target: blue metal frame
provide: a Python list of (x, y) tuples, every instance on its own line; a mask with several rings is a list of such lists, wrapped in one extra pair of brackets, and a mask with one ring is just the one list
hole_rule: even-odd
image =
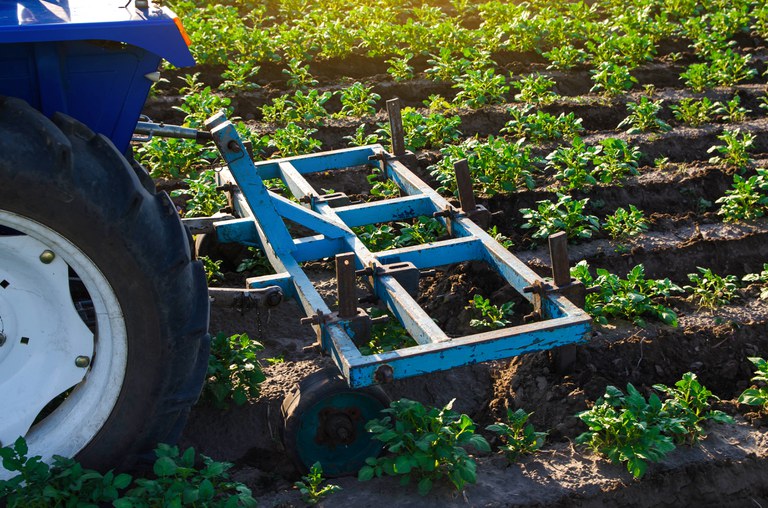
[[(278, 274), (249, 280), (250, 287), (281, 286), (287, 295), (298, 299), (307, 315), (329, 315), (333, 313), (298, 264), (303, 261), (316, 260), (353, 251), (357, 268), (378, 268), (394, 263), (409, 261), (421, 270), (468, 260), (485, 261), (540, 311), (544, 319), (539, 322), (456, 338), (448, 337), (392, 275), (371, 275), (373, 290), (419, 345), (376, 355), (362, 355), (351, 338), (352, 332), (347, 321), (320, 322), (313, 325), (320, 336), (323, 349), (329, 353), (352, 387), (362, 387), (377, 383), (377, 370), (388, 365), (393, 379), (403, 378), (550, 348), (582, 340), (590, 329), (590, 318), (585, 312), (558, 294), (525, 293), (523, 289), (543, 280), (535, 273), (398, 161), (390, 157), (380, 145), (361, 147), (256, 163), (251, 160), (234, 126), (220, 114), (207, 122), (215, 141), (242, 195), (236, 204), (242, 219), (215, 223), (219, 239), (261, 246)], [(333, 208), (326, 202), (316, 199), (318, 194), (302, 175), (370, 164), (371, 157), (378, 158), (385, 174), (399, 185), (406, 197)], [(407, 219), (442, 211), (450, 211), (442, 220), (450, 223), (453, 238), (428, 244), (372, 253), (350, 229), (354, 226)], [(310, 203), (306, 207), (268, 191), (262, 180), (281, 178), (296, 197)], [(282, 219), (288, 219), (318, 233), (304, 238), (292, 239)]]

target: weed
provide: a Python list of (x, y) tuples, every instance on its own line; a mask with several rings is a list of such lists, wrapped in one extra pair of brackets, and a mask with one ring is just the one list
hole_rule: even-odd
[(557, 202), (547, 200), (537, 201), (538, 209), (521, 209), (520, 213), (527, 222), (522, 225), (522, 229), (533, 229), (532, 238), (542, 240), (557, 232), (565, 231), (569, 239), (584, 239), (591, 238), (592, 234), (599, 230), (599, 220), (594, 215), (583, 215), (589, 198), (574, 200), (571, 196), (557, 193)]
[(507, 302), (499, 306), (492, 304), (489, 299), (485, 298), (479, 294), (475, 294), (466, 309), (472, 310), (475, 314), (481, 317), (470, 320), (470, 327), (482, 330), (495, 330), (509, 326), (510, 322), (508, 318), (512, 316), (514, 312), (514, 302)]
[(216, 181), (216, 174), (214, 170), (206, 170), (199, 174), (198, 178), (188, 178), (183, 181), (188, 185), (188, 189), (178, 189), (171, 192), (171, 196), (178, 196), (185, 195), (192, 197), (186, 201), (186, 212), (183, 214), (187, 217), (208, 217), (218, 212), (227, 205), (227, 197), (217, 188)]
[(755, 385), (743, 391), (738, 398), (737, 402), (753, 406), (760, 406), (764, 410), (768, 411), (768, 363), (765, 359), (758, 357), (749, 357), (748, 359), (756, 368), (754, 375), (751, 379), (752, 382), (759, 383), (759, 385)]
[(724, 142), (724, 145), (716, 145), (709, 148), (707, 153), (719, 152), (721, 155), (713, 156), (708, 161), (713, 164), (722, 164), (739, 170), (743, 170), (752, 162), (748, 152), (753, 147), (755, 136), (748, 132), (742, 134), (739, 128), (733, 130), (725, 129), (718, 139)]
[(712, 121), (717, 111), (721, 104), (717, 101), (713, 103), (710, 99), (705, 97), (701, 99), (685, 98), (680, 100), (679, 104), (670, 106), (671, 111), (677, 120), (693, 127), (697, 127)]
[(300, 491), (303, 501), (310, 505), (314, 505), (324, 498), (332, 494), (341, 490), (341, 487), (331, 484), (320, 487), (326, 481), (323, 477), (323, 471), (320, 462), (315, 462), (311, 467), (309, 473), (303, 476), (301, 480), (294, 483), (294, 487)]
[(208, 362), (207, 381), (204, 387), (202, 397), (210, 400), (218, 407), (225, 408), (230, 400), (237, 405), (243, 405), (251, 398), (257, 397), (260, 393), (260, 383), (266, 379), (256, 355), (265, 348), (257, 341), (251, 340), (247, 334), (236, 334), (229, 336), (221, 332), (213, 337), (211, 343), (211, 351)]
[(514, 410), (507, 408), (507, 422), (500, 422), (487, 426), (486, 429), (497, 434), (503, 442), (499, 447), (510, 463), (514, 463), (522, 455), (533, 453), (542, 447), (547, 436), (547, 432), (537, 432), (532, 424), (527, 423), (532, 413), (528, 413), (521, 409)]
[(627, 108), (630, 113), (625, 119), (620, 122), (617, 128), (630, 127), (626, 131), (627, 134), (635, 134), (643, 132), (657, 131), (664, 132), (671, 130), (671, 126), (657, 117), (662, 108), (662, 100), (650, 101), (646, 96), (642, 96), (639, 103), (627, 102)]
[(738, 287), (738, 278), (733, 275), (721, 276), (715, 273), (710, 268), (697, 267), (698, 273), (694, 273), (688, 274), (688, 278), (692, 285), (683, 286), (685, 290), (690, 293), (689, 299), (695, 302), (701, 307), (713, 309), (718, 306), (728, 304), (734, 299), (738, 297), (737, 293)]
[(475, 433), (476, 426), (469, 416), (451, 411), (453, 400), (441, 409), (424, 407), (421, 403), (405, 399), (391, 402), (389, 409), (384, 410), (387, 416), (369, 421), (366, 425), (366, 430), (372, 433), (374, 438), (382, 442), (391, 454), (383, 457), (366, 459), (366, 465), (359, 470), (358, 479), (364, 481), (384, 475), (401, 476), (401, 482), (406, 485), (412, 478), (418, 481), (418, 493), (426, 496), (437, 479), (446, 478), (461, 492), (467, 483), (476, 483), (476, 464), (464, 447), (471, 446), (482, 452), (490, 452), (490, 446), (483, 437)]
[(768, 214), (768, 170), (758, 168), (755, 174), (746, 179), (734, 173), (732, 188), (726, 191), (724, 196), (717, 199), (716, 203), (721, 205), (718, 214), (723, 216), (725, 221), (748, 220), (753, 220)]
[(616, 241), (625, 241), (629, 238), (645, 232), (648, 228), (648, 222), (641, 210), (630, 204), (628, 210), (621, 207), (617, 208), (614, 214), (606, 216), (605, 222), (603, 223), (603, 227), (609, 234), (612, 239)]
[(762, 283), (763, 287), (760, 294), (760, 299), (764, 300), (768, 300), (768, 263), (763, 263), (763, 270), (759, 273), (752, 273), (745, 275), (741, 280), (745, 282), (756, 283)]
[(571, 275), (588, 287), (597, 288), (586, 296), (585, 310), (599, 323), (606, 324), (609, 317), (619, 317), (631, 320), (638, 326), (646, 326), (646, 318), (653, 318), (671, 326), (677, 326), (677, 315), (673, 310), (659, 303), (655, 303), (653, 299), (666, 298), (677, 292), (682, 292), (681, 288), (667, 279), (646, 279), (644, 265), (636, 265), (627, 275), (625, 280), (599, 267), (596, 271), (597, 276), (593, 277), (586, 261), (580, 261), (571, 270)]

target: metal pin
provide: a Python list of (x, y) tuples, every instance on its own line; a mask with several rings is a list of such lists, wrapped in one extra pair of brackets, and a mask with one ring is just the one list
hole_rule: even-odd
[(50, 250), (46, 250), (41, 253), (41, 254), (39, 258), (41, 262), (45, 264), (49, 264), (54, 261), (55, 257), (56, 257), (54, 252)]
[(89, 357), (85, 356), (77, 356), (75, 360), (75, 365), (80, 368), (85, 368), (89, 366), (91, 361)]

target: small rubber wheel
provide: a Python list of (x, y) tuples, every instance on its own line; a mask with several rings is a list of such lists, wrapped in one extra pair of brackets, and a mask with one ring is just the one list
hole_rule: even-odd
[(151, 458), (156, 443), (177, 440), (190, 408), (199, 396), (206, 373), (209, 346), (207, 289), (202, 264), (191, 260), (188, 236), (170, 199), (134, 168), (106, 137), (95, 133), (75, 119), (59, 114), (49, 119), (20, 99), (0, 97), (0, 314), (0, 443), (8, 445), (24, 435), (31, 456), (38, 455), (49, 461), (54, 454), (78, 458), (85, 466), (98, 469), (125, 468)]
[(293, 392), (287, 396), (282, 405), (284, 428), (283, 438), (285, 447), (292, 460), (301, 471), (307, 471), (316, 461), (321, 463), (325, 476), (338, 476), (356, 473), (365, 463), (365, 458), (378, 456), (384, 444), (373, 439), (371, 434), (365, 430), (365, 425), (369, 420), (382, 417), (381, 411), (389, 406), (390, 399), (380, 387), (350, 388), (343, 377), (334, 369), (325, 369), (308, 376), (301, 381)]

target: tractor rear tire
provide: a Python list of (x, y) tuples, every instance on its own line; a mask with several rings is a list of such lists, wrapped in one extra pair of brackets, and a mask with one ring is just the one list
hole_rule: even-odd
[[(200, 262), (191, 260), (188, 236), (170, 199), (143, 179), (106, 137), (95, 133), (81, 123), (60, 113), (49, 119), (23, 101), (0, 96), (0, 327), (7, 327), (7, 342), (0, 349), (0, 407), (47, 406), (24, 425), (13, 425), (20, 412), (0, 411), (0, 428), (22, 428), (31, 455), (76, 457), (83, 465), (101, 470), (130, 468), (140, 462), (153, 460), (152, 450), (160, 442), (172, 443), (179, 438), (190, 409), (200, 395), (206, 372), (210, 339), (208, 334), (209, 304), (204, 271)], [(38, 326), (35, 322), (41, 311), (10, 297), (18, 273), (8, 273), (16, 267), (31, 266), (30, 271), (55, 285), (57, 281), (40, 268), (52, 258), (69, 272), (71, 301), (60, 301), (60, 318), (82, 328), (78, 315), (85, 325), (85, 342), (91, 353), (71, 358), (85, 373), (77, 385), (52, 398), (41, 388), (28, 404), (16, 394), (28, 383), (14, 382), (12, 370), (17, 369), (18, 379), (55, 378), (51, 371), (32, 373), (8, 359), (16, 353), (33, 351), (42, 358), (68, 340), (49, 333), (51, 343), (32, 351), (33, 341), (46, 342), (45, 334), (20, 338), (10, 333), (12, 327)], [(87, 301), (94, 304), (90, 320), (83, 311), (72, 315), (72, 308), (81, 305), (83, 285)], [(53, 371), (73, 368), (68, 362), (53, 362)], [(15, 245), (33, 245), (21, 253)], [(6, 434), (2, 445), (9, 445), (13, 438)], [(38, 251), (35, 246), (44, 246), (47, 258)]]

